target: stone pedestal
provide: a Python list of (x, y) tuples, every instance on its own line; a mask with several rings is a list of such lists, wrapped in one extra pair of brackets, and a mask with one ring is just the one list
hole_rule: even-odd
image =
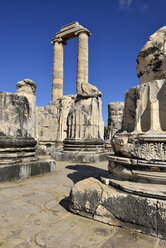
[(101, 106), (101, 100), (100, 96), (96, 97), (85, 97), (78, 95), (75, 102), (69, 112), (67, 120), (67, 137), (64, 141), (64, 150), (60, 154), (56, 154), (56, 160), (67, 160), (75, 162), (95, 162), (105, 160), (108, 154), (104, 152), (105, 145), (103, 140), (104, 130), (104, 124), (102, 119)]
[(52, 42), (54, 45), (54, 50), (53, 67), (53, 73), (52, 90), (52, 101), (54, 101), (59, 98), (63, 97), (63, 43), (62, 39), (56, 39)]

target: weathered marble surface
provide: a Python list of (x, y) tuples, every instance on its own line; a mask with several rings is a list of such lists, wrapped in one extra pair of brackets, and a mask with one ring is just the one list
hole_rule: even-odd
[(137, 73), (140, 80), (140, 84), (147, 82), (154, 81), (152, 80), (165, 79), (166, 77), (166, 26), (164, 26), (157, 31), (152, 35), (150, 36), (148, 41), (147, 42), (140, 52), (137, 58)]

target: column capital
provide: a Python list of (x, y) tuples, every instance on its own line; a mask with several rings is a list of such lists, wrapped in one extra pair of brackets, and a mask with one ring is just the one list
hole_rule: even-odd
[(51, 44), (53, 44), (57, 42), (60, 44), (61, 43), (64, 45), (68, 44), (67, 43), (65, 40), (60, 37), (58, 38), (53, 38), (51, 42)]
[(89, 30), (85, 28), (83, 28), (79, 29), (79, 30), (75, 32), (75, 36), (77, 36), (81, 33), (85, 33), (89, 36), (91, 36), (92, 35)]

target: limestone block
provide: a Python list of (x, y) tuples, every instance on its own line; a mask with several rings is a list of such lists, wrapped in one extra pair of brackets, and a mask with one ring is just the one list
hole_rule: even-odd
[[(102, 192), (102, 188), (99, 183), (98, 180), (93, 180), (91, 177), (88, 181), (88, 183), (87, 185), (87, 180), (82, 180), (84, 181), (79, 182), (73, 187), (70, 195), (71, 199), (70, 204), (70, 209), (78, 211), (87, 213), (91, 215), (95, 214), (95, 212), (101, 198)], [(85, 189), (86, 187), (86, 191)]]
[(166, 26), (163, 27), (159, 29), (159, 30), (149, 37), (149, 39), (145, 45), (140, 52), (137, 58), (137, 74), (140, 80), (140, 84), (147, 82), (154, 81), (152, 80), (165, 79), (166, 77)]

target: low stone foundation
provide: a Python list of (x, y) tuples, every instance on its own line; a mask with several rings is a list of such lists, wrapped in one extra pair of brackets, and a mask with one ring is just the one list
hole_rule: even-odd
[(75, 213), (89, 218), (109, 224), (109, 225), (120, 226), (124, 228), (129, 228), (134, 229), (137, 231), (152, 235), (161, 238), (166, 239), (166, 216), (165, 212), (166, 208), (166, 197), (163, 198), (164, 200), (157, 199), (151, 195), (147, 196), (142, 196), (135, 194), (134, 189), (131, 193), (123, 191), (111, 186), (106, 185), (94, 178), (89, 178), (75, 184), (72, 189), (70, 195), (70, 210)]
[(84, 152), (76, 151), (78, 152), (68, 151), (64, 151), (60, 152), (53, 152), (51, 153), (51, 157), (57, 161), (66, 161), (82, 163), (95, 163), (103, 161), (106, 161), (109, 154), (110, 153), (98, 153), (88, 152)]
[(21, 179), (41, 174), (46, 173), (53, 171), (55, 171), (55, 168), (56, 164), (54, 160), (40, 159), (42, 160), (34, 161), (35, 162), (22, 163), (12, 164), (0, 166), (0, 182), (2, 182), (14, 179)]
[(63, 149), (59, 152), (58, 149), (50, 149), (49, 154), (50, 152), (51, 157), (57, 161), (66, 161), (82, 163), (93, 163), (97, 162), (106, 161), (109, 154), (110, 156), (110, 151), (106, 151), (104, 141), (101, 139), (68, 139), (66, 138), (63, 143), (64, 145)]

